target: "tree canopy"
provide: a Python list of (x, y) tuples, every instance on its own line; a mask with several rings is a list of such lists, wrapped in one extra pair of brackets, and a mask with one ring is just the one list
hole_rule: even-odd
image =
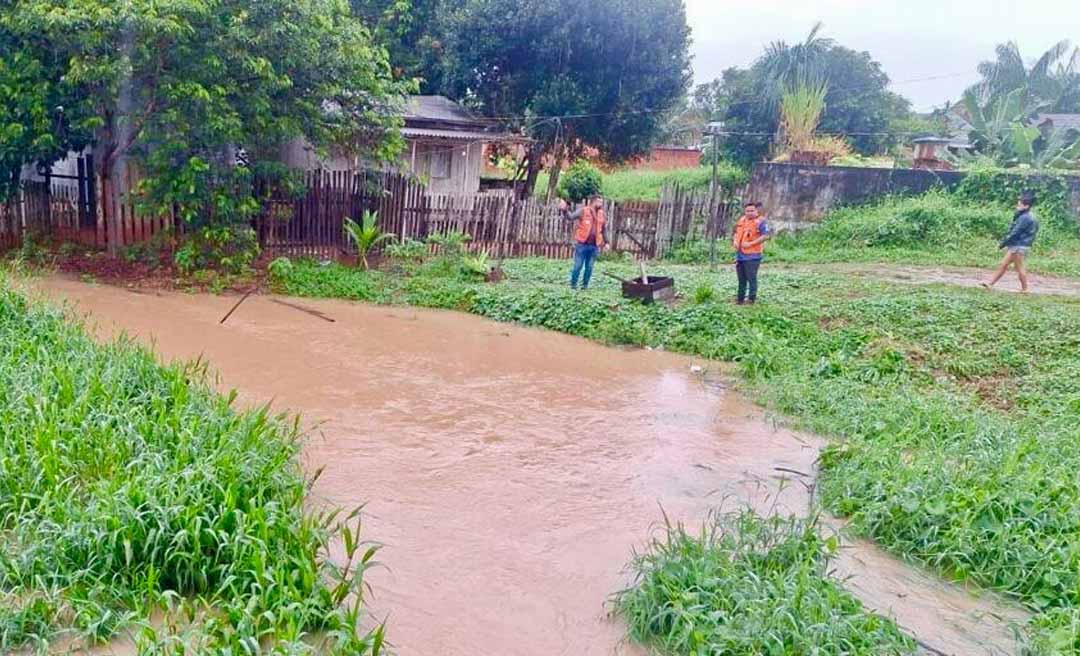
[(538, 139), (530, 158), (530, 184), (544, 155), (552, 154), (560, 161), (577, 156), (583, 146), (593, 147), (608, 161), (621, 161), (647, 151), (661, 133), (668, 114), (688, 90), (690, 79), (689, 34), (683, 0), (613, 0), (581, 3), (573, 0), (466, 0), (460, 3), (444, 3), (439, 10), (434, 34), (440, 46), (439, 91), (465, 101), (488, 117), (498, 117)]
[(978, 69), (983, 79), (965, 92), (961, 111), (971, 128), (968, 136), (981, 155), (1002, 166), (1024, 165), (1039, 168), (1080, 168), (1080, 140), (1077, 135), (1061, 129), (1041, 131), (1035, 120), (1040, 113), (1061, 113), (1080, 112), (1080, 49), (1074, 49), (1068, 41), (1062, 41), (1048, 49), (1030, 66), (1026, 65), (1014, 42), (997, 45), (995, 60), (981, 63)]
[(713, 120), (721, 118), (726, 122), (726, 130), (735, 134), (726, 139), (725, 150), (733, 160), (748, 162), (765, 157), (776, 134), (779, 120), (779, 103), (785, 85), (801, 79), (824, 83), (827, 87), (824, 110), (818, 128), (821, 132), (845, 135), (855, 150), (863, 154), (874, 154), (893, 144), (893, 139), (887, 134), (895, 123), (910, 116), (910, 105), (904, 98), (888, 90), (889, 79), (878, 62), (868, 52), (852, 50), (820, 36), (820, 25), (815, 27), (804, 41), (794, 45), (781, 42), (771, 43), (749, 69), (728, 69), (718, 81), (698, 88), (694, 98), (711, 111)]
[[(135, 158), (143, 178), (137, 194), (150, 207), (178, 207), (185, 219), (215, 222), (244, 218), (252, 212), (251, 172), (277, 161), (281, 145), (301, 136), (322, 149), (332, 145), (377, 159), (392, 157), (401, 141), (396, 132), (399, 99), (412, 87), (393, 80), (385, 50), (375, 45), (366, 29), (344, 0), (177, 0), (13, 0), (0, 9), (0, 28), (5, 49), (15, 54), (0, 71), (15, 67), (17, 74), (34, 81), (38, 108), (20, 111), (40, 114), (44, 106), (50, 129), (37, 138), (43, 148), (62, 149), (92, 135), (101, 172), (118, 183), (114, 170), (119, 161)], [(235, 153), (242, 147), (251, 167), (237, 167)], [(23, 149), (23, 159), (39, 158), (42, 149)], [(59, 107), (63, 107), (63, 121), (53, 122)], [(64, 127), (78, 127), (75, 139)]]

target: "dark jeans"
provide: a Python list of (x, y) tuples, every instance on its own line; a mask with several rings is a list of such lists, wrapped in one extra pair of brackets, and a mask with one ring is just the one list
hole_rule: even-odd
[(599, 252), (599, 248), (595, 245), (576, 243), (574, 252), (573, 265), (570, 282), (572, 288), (577, 289), (579, 277), (583, 271), (582, 288), (588, 288), (591, 279), (593, 266), (595, 260)]
[(758, 286), (758, 271), (762, 260), (742, 260), (736, 262), (736, 269), (738, 280), (738, 290), (737, 301), (744, 302), (747, 298), (752, 302), (756, 301)]

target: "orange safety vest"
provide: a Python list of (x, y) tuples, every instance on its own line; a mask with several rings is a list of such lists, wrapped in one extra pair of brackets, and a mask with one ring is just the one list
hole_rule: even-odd
[(736, 225), (733, 240), (733, 245), (736, 251), (745, 255), (753, 255), (762, 254), (764, 249), (764, 243), (760, 243), (753, 246), (743, 245), (754, 241), (762, 236), (760, 228), (760, 224), (765, 220), (765, 216), (760, 216), (755, 219), (750, 219), (744, 215), (740, 217)]
[(601, 248), (604, 244), (603, 228), (605, 223), (605, 214), (603, 209), (595, 210), (591, 204), (585, 207), (581, 215), (575, 228), (574, 237), (575, 241), (579, 243), (585, 243), (588, 239), (590, 232), (595, 231), (595, 235), (596, 245)]

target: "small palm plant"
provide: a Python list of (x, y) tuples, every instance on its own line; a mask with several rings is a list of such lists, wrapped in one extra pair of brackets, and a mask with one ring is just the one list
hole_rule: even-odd
[(394, 238), (395, 234), (382, 232), (377, 225), (377, 212), (365, 211), (362, 217), (362, 225), (357, 223), (353, 219), (346, 218), (344, 224), (344, 230), (348, 239), (353, 243), (357, 250), (359, 264), (363, 270), (367, 270), (369, 266), (367, 255), (376, 246), (384, 241)]

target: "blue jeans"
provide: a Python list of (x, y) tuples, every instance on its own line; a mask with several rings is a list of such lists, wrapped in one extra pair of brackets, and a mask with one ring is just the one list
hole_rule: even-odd
[(593, 264), (599, 252), (599, 248), (595, 245), (578, 243), (575, 245), (573, 265), (570, 282), (572, 288), (577, 289), (579, 277), (583, 269), (582, 288), (588, 288), (591, 279)]

